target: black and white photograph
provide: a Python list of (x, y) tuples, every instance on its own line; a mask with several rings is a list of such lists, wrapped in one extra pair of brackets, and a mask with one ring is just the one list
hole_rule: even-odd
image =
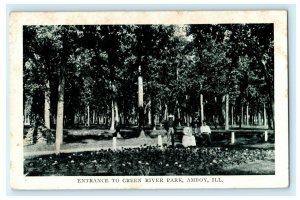
[[(49, 17), (42, 23), (43, 17), (38, 19), (31, 13), (20, 14), (16, 13), (11, 29), (16, 28), (19, 39), (13, 42), (12, 48), (17, 50), (16, 64), (12, 71), (17, 78), (17, 82), (12, 90), (15, 119), (18, 124), (12, 138), (17, 156), (13, 157), (16, 161), (11, 170), (13, 174), (24, 179), (24, 185), (14, 182), (16, 189), (72, 188), (70, 184), (74, 184), (77, 189), (95, 188), (148, 189), (173, 188), (288, 187), (288, 154), (287, 79), (286, 15), (284, 11), (249, 12), (249, 21), (245, 18), (246, 14), (241, 11), (237, 16), (234, 11), (221, 13), (213, 12), (205, 13), (204, 16), (216, 14), (216, 18), (205, 21), (205, 17), (196, 23), (203, 13), (162, 13), (161, 19), (155, 16), (153, 20), (146, 21), (157, 14), (148, 12), (144, 20), (137, 16), (143, 16), (143, 12), (138, 13), (130, 24), (130, 15), (115, 22), (107, 13), (101, 20), (110, 19), (103, 23), (93, 22), (95, 16), (90, 15), (91, 21), (87, 22), (76, 16), (73, 22), (57, 20), (63, 13), (53, 17), (53, 23), (48, 23)], [(174, 16), (182, 20), (166, 22)], [(270, 15), (281, 22), (269, 20)], [(31, 186), (25, 185), (30, 181), (35, 183)], [(190, 20), (189, 16), (195, 16), (196, 20)], [(65, 184), (60, 187), (60, 178)], [(33, 24), (25, 20), (33, 19)], [(262, 15), (261, 20), (255, 17)]]

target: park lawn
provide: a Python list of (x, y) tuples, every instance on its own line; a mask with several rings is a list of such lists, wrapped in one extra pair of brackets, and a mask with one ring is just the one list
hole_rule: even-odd
[[(81, 140), (77, 140), (67, 143), (62, 144), (61, 146), (61, 150), (67, 152), (74, 152), (95, 151), (101, 149), (105, 149), (112, 148), (112, 141), (111, 139), (107, 140), (98, 140), (94, 138), (90, 138), (86, 138)], [(153, 146), (157, 145), (157, 138), (145, 137), (143, 138), (138, 138), (122, 139), (124, 138), (117, 139), (117, 148), (122, 148), (122, 147), (126, 148), (133, 147), (138, 147), (142, 145), (148, 145)], [(50, 154), (54, 152), (55, 152), (55, 144), (36, 144), (32, 145), (24, 146), (24, 151), (25, 155), (32, 156), (37, 155)], [(163, 138), (163, 143), (166, 139), (167, 138)]]
[(239, 165), (228, 166), (223, 168), (223, 174), (221, 175), (275, 175), (275, 164), (274, 159), (269, 159), (267, 160), (256, 160), (252, 162), (248, 163), (239, 164)]
[[(73, 130), (69, 132), (69, 134), (65, 135), (64, 142), (61, 146), (61, 152), (74, 152), (95, 151), (101, 149), (107, 149), (112, 148), (112, 141), (111, 137), (104, 138), (102, 133), (99, 134), (99, 130), (79, 130), (73, 131)], [(145, 137), (137, 138), (136, 137), (124, 139), (125, 138), (117, 138), (117, 149), (124, 148), (137, 147), (146, 145), (149, 146), (156, 146), (158, 142), (157, 137), (150, 137), (146, 135)], [(55, 144), (36, 144), (24, 146), (24, 153), (25, 157), (28, 156), (41, 155), (50, 154), (55, 152)], [(255, 138), (237, 137), (235, 146), (242, 146), (252, 148), (259, 148), (274, 149), (274, 143), (264, 143), (260, 142)], [(225, 138), (221, 140), (213, 140), (214, 146), (227, 146), (230, 142), (230, 138)], [(167, 139), (165, 135), (162, 139), (162, 143), (167, 143)], [(181, 141), (177, 139), (176, 144), (181, 144)]]

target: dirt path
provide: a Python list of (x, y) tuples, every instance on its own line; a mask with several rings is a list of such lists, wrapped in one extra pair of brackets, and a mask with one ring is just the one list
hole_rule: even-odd
[[(68, 143), (61, 144), (61, 153), (71, 153), (75, 152), (94, 151), (112, 148), (112, 140), (103, 140), (87, 139), (83, 139), (85, 140), (80, 140)], [(117, 139), (117, 149), (138, 147), (146, 145), (149, 146), (156, 146), (158, 141), (157, 138), (145, 137), (146, 138)], [(47, 145), (49, 144), (36, 144), (32, 145), (24, 146), (24, 157), (30, 157), (34, 156), (54, 154), (56, 153), (55, 148), (55, 144)], [(244, 144), (243, 141), (237, 141), (237, 145), (245, 147), (253, 148), (257, 148), (274, 149), (274, 143), (270, 143)], [(227, 141), (214, 141), (214, 145), (218, 146), (222, 146), (226, 145)], [(162, 136), (162, 144), (167, 143), (167, 138)], [(180, 144), (179, 140), (176, 144)]]
[[(61, 145), (61, 152), (64, 153), (80, 152), (89, 151), (96, 151), (102, 149), (107, 149), (112, 148), (112, 140), (102, 140), (86, 139), (84, 140), (78, 141), (70, 143), (65, 143)], [(117, 149), (138, 147), (145, 145), (149, 146), (149, 145), (153, 146), (157, 145), (157, 138), (144, 137), (146, 138), (117, 139)], [(24, 146), (24, 157), (28, 157), (42, 155), (52, 154), (56, 153), (55, 148), (55, 144), (36, 144), (32, 145)], [(163, 138), (163, 143), (167, 142), (165, 137), (163, 137)]]

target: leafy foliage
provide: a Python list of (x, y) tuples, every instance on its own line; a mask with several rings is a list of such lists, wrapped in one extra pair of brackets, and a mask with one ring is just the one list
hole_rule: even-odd
[[(138, 67), (141, 66), (144, 83), (144, 113), (150, 112), (152, 116), (152, 126), (155, 116), (159, 116), (159, 122), (163, 121), (163, 113), (168, 107), (168, 112), (175, 114), (179, 108), (182, 114), (181, 119), (185, 114), (193, 115), (200, 108), (199, 95), (203, 93), (205, 100), (206, 118), (214, 120), (213, 116), (222, 116), (223, 95), (229, 94), (231, 103), (237, 107), (235, 115), (239, 114), (243, 105), (251, 105), (250, 113), (262, 112), (262, 105), (266, 104), (270, 123), (273, 117), (274, 88), (273, 73), (274, 59), (273, 24), (217, 24), (215, 25), (88, 25), (66, 26), (24, 26), (23, 30), (24, 38), (24, 105), (34, 115), (43, 115), (44, 93), (49, 93), (51, 101), (51, 115), (55, 117), (58, 96), (59, 74), (61, 69), (65, 69), (65, 112), (67, 125), (74, 126), (75, 116), (81, 119), (85, 118), (87, 106), (99, 116), (110, 118), (112, 101), (117, 103), (123, 124), (136, 123), (137, 113), (137, 89)], [(33, 106), (30, 110), (27, 105)], [(46, 87), (49, 80), (50, 86)]]

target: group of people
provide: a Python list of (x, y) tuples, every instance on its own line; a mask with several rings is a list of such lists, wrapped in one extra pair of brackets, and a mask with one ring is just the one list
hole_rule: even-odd
[[(182, 145), (186, 147), (199, 145), (204, 142), (208, 145), (211, 145), (212, 141), (211, 140), (211, 131), (210, 127), (206, 124), (206, 121), (202, 121), (202, 125), (199, 127), (199, 122), (195, 121), (193, 123), (193, 127), (188, 126), (184, 127), (183, 132)], [(167, 139), (168, 143), (171, 143), (172, 147), (174, 147), (175, 141), (175, 126), (174, 117), (175, 116), (172, 115), (168, 116), (167, 127)]]

